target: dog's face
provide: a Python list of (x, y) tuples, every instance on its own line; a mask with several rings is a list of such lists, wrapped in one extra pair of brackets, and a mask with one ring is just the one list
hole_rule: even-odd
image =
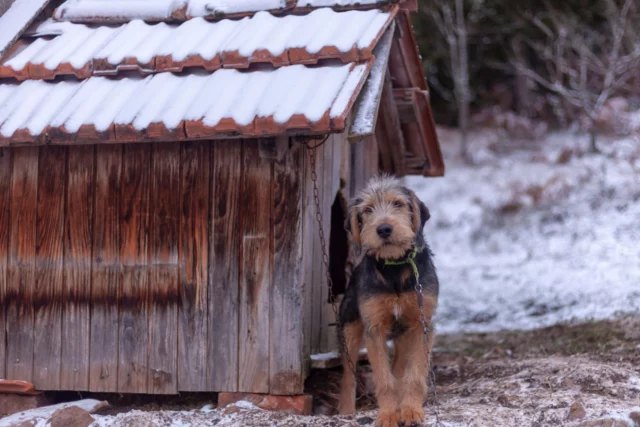
[(414, 192), (401, 185), (397, 179), (388, 176), (374, 177), (352, 202), (346, 227), (352, 234), (356, 243), (364, 249), (369, 254), (379, 259), (399, 259), (414, 245), (417, 233), (421, 233), (426, 222), (430, 215), (428, 209), (417, 197)]

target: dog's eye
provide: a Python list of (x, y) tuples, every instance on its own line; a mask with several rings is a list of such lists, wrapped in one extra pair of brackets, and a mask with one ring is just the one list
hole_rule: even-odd
[(395, 201), (393, 204), (394, 207), (399, 209), (404, 207), (404, 203), (400, 201)]
[(373, 213), (373, 208), (369, 206), (364, 209), (364, 213), (371, 214)]

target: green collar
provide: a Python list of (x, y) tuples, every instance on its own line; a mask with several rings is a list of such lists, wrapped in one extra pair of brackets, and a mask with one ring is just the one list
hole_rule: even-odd
[(415, 261), (417, 254), (421, 252), (422, 248), (415, 247), (408, 256), (404, 259), (399, 260), (395, 261), (389, 260), (385, 260), (384, 265), (387, 266), (396, 266), (405, 265), (409, 264), (412, 268), (415, 277), (417, 282), (419, 283), (419, 273), (417, 265)]

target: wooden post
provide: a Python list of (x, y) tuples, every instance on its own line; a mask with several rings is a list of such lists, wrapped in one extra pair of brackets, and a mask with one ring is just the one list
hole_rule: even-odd
[(211, 224), (208, 301), (208, 322), (210, 326), (208, 332), (207, 386), (209, 390), (222, 390), (237, 391), (238, 387), (239, 367), (238, 363), (239, 317), (240, 256), (241, 250), (240, 221), (243, 214), (240, 209), (239, 200), (242, 189), (242, 143), (238, 141), (217, 141), (211, 145), (212, 157)]
[(148, 324), (147, 311), (148, 280), (149, 210), (150, 151), (150, 145), (127, 145), (124, 150), (122, 178), (122, 198), (120, 208), (120, 257), (122, 268), (122, 280), (120, 296), (118, 391), (122, 393), (147, 393), (148, 347)]
[(119, 215), (121, 199), (123, 145), (105, 145), (96, 147), (96, 176), (93, 239), (93, 280), (91, 298), (91, 320), (90, 379), (89, 390), (95, 392), (112, 392), (118, 389), (119, 295), (121, 280), (120, 257), (120, 226)]
[(61, 331), (63, 306), (67, 303), (63, 298), (64, 233), (65, 219), (65, 199), (67, 147), (41, 147), (40, 151), (39, 170), (36, 239), (36, 285), (34, 289), (35, 320), (34, 325), (34, 374), (33, 383), (37, 388), (48, 387), (60, 389), (62, 340)]
[(6, 322), (8, 347), (6, 351), (7, 362), (6, 375), (8, 379), (16, 379), (31, 382), (33, 375), (33, 332), (34, 322), (33, 295), (35, 280), (36, 215), (37, 211), (38, 147), (12, 149), (12, 170), (10, 196), (10, 225), (9, 252), (6, 315)]
[(89, 307), (92, 278), (92, 245), (94, 174), (95, 146), (83, 146), (70, 148), (68, 156), (68, 164), (65, 237), (64, 241), (65, 259), (64, 265), (65, 281), (63, 297), (65, 301), (62, 320), (62, 343), (61, 390), (89, 390), (89, 352), (90, 314)]
[(304, 220), (302, 203), (304, 199), (304, 178), (305, 149), (297, 145), (293, 150), (287, 152), (282, 161), (276, 163), (274, 177), (274, 268), (272, 278), (270, 302), (271, 318), (270, 349), (270, 394), (290, 395), (302, 393), (304, 385), (304, 371), (303, 348), (304, 331), (303, 324), (294, 320), (303, 318), (304, 312), (303, 229)]
[(209, 232), (210, 192), (211, 182), (210, 173), (211, 167), (210, 144), (206, 142), (189, 142), (183, 144), (182, 151), (181, 202), (180, 247), (180, 300), (178, 324), (178, 382), (180, 391), (207, 391), (207, 334), (209, 322), (207, 320), (208, 302)]

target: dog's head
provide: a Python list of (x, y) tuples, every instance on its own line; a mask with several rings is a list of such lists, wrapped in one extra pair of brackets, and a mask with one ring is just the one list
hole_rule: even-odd
[(349, 216), (346, 227), (352, 234), (355, 242), (369, 254), (379, 259), (399, 259), (414, 246), (418, 233), (422, 233), (423, 227), (430, 216), (429, 209), (421, 202), (413, 191), (401, 185), (400, 181), (388, 175), (383, 175), (370, 180), (366, 187), (362, 190), (352, 202), (349, 208)]

